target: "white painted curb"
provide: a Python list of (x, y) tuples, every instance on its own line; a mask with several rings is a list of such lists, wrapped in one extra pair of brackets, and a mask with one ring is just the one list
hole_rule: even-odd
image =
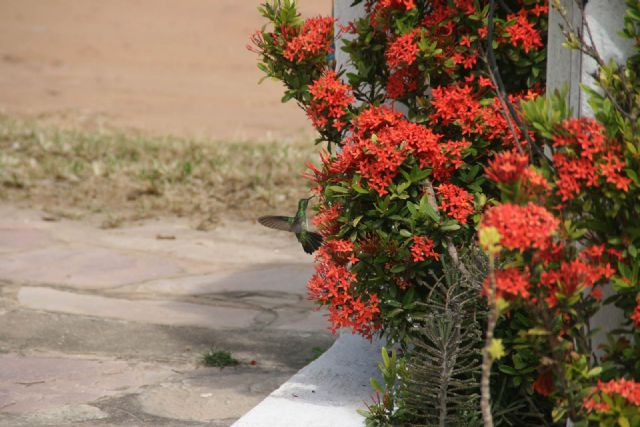
[(383, 342), (375, 339), (371, 342), (356, 335), (342, 333), (331, 348), (314, 361), (301, 370), (236, 422), (232, 427), (352, 427), (364, 425), (364, 418), (355, 411), (365, 408), (364, 402), (370, 403), (370, 377), (379, 377), (377, 365), (381, 359), (380, 352)]

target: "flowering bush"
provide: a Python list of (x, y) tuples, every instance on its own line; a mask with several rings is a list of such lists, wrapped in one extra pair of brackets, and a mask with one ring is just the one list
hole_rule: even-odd
[[(526, 101), (522, 106), (528, 126), (536, 131), (530, 136), (544, 155), (533, 156), (513, 151), (498, 153), (486, 168), (486, 175), (500, 191), (502, 203), (487, 209), (481, 223), (481, 233), (493, 232), (493, 253), (502, 263), (488, 280), (484, 294), (494, 297), (495, 312), (523, 318), (528, 329), (521, 328), (517, 335), (503, 334), (498, 340), (510, 354), (514, 365), (526, 355), (536, 361), (537, 378), (530, 383), (537, 394), (547, 396), (554, 402), (553, 419), (557, 421), (569, 418), (579, 425), (640, 425), (640, 402), (637, 394), (640, 387), (640, 333), (638, 329), (638, 309), (640, 258), (637, 249), (640, 239), (636, 222), (640, 211), (640, 182), (638, 178), (640, 140), (638, 64), (640, 60), (640, 4), (628, 1), (629, 9), (625, 18), (625, 35), (635, 42), (635, 52), (625, 64), (605, 63), (595, 48), (570, 29), (568, 35), (571, 43), (594, 56), (600, 67), (596, 75), (596, 83), (603, 91), (589, 90), (595, 118), (571, 118), (562, 94)], [(605, 306), (616, 306), (626, 320), (620, 327), (606, 331), (593, 331), (593, 317)], [(502, 316), (502, 324), (514, 324), (513, 319)], [(504, 369), (517, 376), (517, 370)]]
[[(255, 33), (251, 49), (259, 54), (261, 71), (285, 84), (284, 102), (293, 98), (307, 113), (326, 148), (305, 174), (319, 200), (314, 224), (326, 239), (316, 256), (316, 272), (308, 284), (311, 298), (329, 308), (331, 329), (346, 327), (367, 337), (379, 331), (403, 346), (420, 326), (433, 293), (433, 277), (442, 276), (445, 259), (465, 273), (460, 250), (473, 244), (478, 228), (493, 231), (492, 260), (498, 262), (481, 291), (488, 299), (498, 338), (493, 340), (493, 324), (487, 330), (491, 358), (495, 359), (501, 386), (492, 385), (494, 398), (510, 392), (526, 401), (515, 419), (501, 418), (506, 423), (548, 424), (569, 417), (577, 422), (607, 411), (627, 410), (632, 400), (612, 402), (608, 389), (595, 389), (597, 381), (629, 375), (635, 380), (639, 369), (635, 330), (629, 329), (613, 338), (603, 365), (593, 355), (589, 321), (604, 299), (602, 289), (613, 280), (616, 293), (605, 300), (624, 308), (630, 322), (640, 323), (640, 311), (636, 299), (640, 261), (635, 262), (640, 232), (636, 233), (638, 171), (638, 94), (635, 78), (605, 78), (621, 70), (601, 62), (601, 86), (618, 98), (593, 93), (597, 120), (570, 118), (561, 98), (543, 98), (548, 5), (540, 0), (494, 2), (465, 0), (370, 0), (365, 3), (366, 16), (353, 22), (335, 22), (330, 18), (299, 19), (293, 0), (276, 0), (259, 8), (271, 26)], [(334, 28), (350, 36), (343, 41), (350, 69), (335, 69), (331, 59)], [(624, 29), (637, 40), (637, 12), (632, 12)], [(637, 69), (638, 58), (630, 59), (627, 75)], [(483, 392), (489, 388), (487, 371)]]
[[(254, 34), (252, 49), (261, 56), (260, 68), (269, 76), (283, 81), (287, 89), (284, 100), (295, 99), (304, 108), (329, 150), (321, 153), (320, 165), (311, 165), (307, 174), (320, 201), (314, 223), (327, 239), (316, 260), (317, 270), (309, 285), (312, 298), (330, 307), (332, 328), (349, 327), (366, 336), (383, 329), (390, 339), (403, 342), (429, 289), (430, 274), (441, 271), (440, 255), (457, 253), (457, 248), (470, 244), (486, 200), (495, 193), (483, 176), (481, 165), (489, 161), (491, 151), (509, 149), (526, 142), (520, 133), (511, 131), (484, 66), (483, 45), (487, 32), (487, 10), (469, 1), (371, 1), (366, 4), (367, 15), (354, 22), (336, 23), (336, 27), (350, 36), (344, 47), (356, 71), (334, 70), (329, 57), (333, 48), (326, 41), (334, 36), (328, 18), (313, 18), (303, 21), (297, 16), (294, 3), (288, 0), (265, 4), (260, 10), (273, 26)], [(501, 67), (514, 74), (509, 84), (512, 100), (534, 98), (542, 85), (545, 53), (543, 47), (546, 27), (546, 6), (541, 2), (519, 7), (519, 13), (499, 11), (494, 20), (500, 34), (494, 41), (496, 58)], [(406, 116), (396, 108), (408, 109)]]

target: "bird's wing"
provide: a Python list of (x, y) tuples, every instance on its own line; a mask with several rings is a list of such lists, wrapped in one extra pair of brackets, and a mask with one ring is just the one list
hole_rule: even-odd
[(292, 218), (285, 216), (262, 216), (258, 218), (258, 222), (263, 225), (267, 227), (279, 230), (288, 231), (292, 231)]
[(298, 237), (302, 245), (305, 252), (311, 255), (315, 251), (321, 246), (323, 241), (323, 237), (319, 233), (313, 232), (306, 232), (298, 235)]

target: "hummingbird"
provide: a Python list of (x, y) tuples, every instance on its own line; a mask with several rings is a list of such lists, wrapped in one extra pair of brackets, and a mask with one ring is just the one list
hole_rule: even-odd
[(311, 254), (321, 246), (323, 239), (319, 233), (309, 231), (308, 226), (308, 220), (306, 214), (306, 210), (309, 202), (313, 197), (300, 199), (298, 203), (298, 207), (294, 217), (282, 216), (262, 216), (258, 218), (258, 222), (266, 227), (295, 233), (297, 240), (301, 243), (303, 248), (306, 253)]

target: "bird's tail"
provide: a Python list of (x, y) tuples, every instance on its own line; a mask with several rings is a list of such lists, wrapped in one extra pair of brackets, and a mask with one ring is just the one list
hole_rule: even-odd
[(302, 244), (303, 248), (306, 253), (311, 254), (315, 251), (322, 245), (323, 241), (323, 237), (319, 233), (313, 232), (308, 232), (308, 238), (303, 241)]

